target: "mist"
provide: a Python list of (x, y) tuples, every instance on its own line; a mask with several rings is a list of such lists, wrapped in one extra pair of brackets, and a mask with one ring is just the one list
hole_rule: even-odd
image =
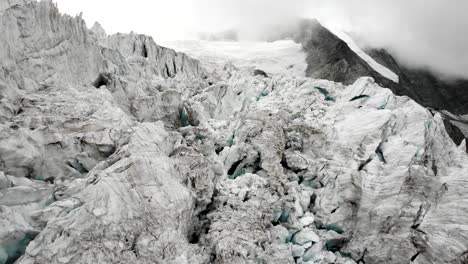
[(318, 18), (321, 23), (346, 31), (356, 38), (360, 45), (375, 48), (386, 48), (401, 62), (408, 66), (428, 69), (446, 78), (468, 78), (468, 17), (465, 13), (468, 8), (468, 2), (464, 0), (441, 1), (437, 0), (380, 0), (290, 0), (286, 1), (274, 0), (175, 0), (168, 1), (156, 0), (111, 1), (107, 0), (94, 1), (90, 0), (74, 1), (70, 0), (56, 0), (61, 11), (73, 15), (83, 12), (83, 17), (90, 27), (96, 21), (100, 22), (109, 33), (137, 31), (136, 32), (152, 35), (156, 41), (196, 39), (200, 33), (219, 32), (229, 30), (236, 30), (240, 40), (257, 40), (264, 39), (269, 35), (290, 26), (298, 17), (311, 18)]
[(173, 0), (169, 1), (155, 0), (139, 0), (125, 1), (119, 0), (115, 1), (105, 0), (96, 1), (92, 0), (82, 0), (78, 1), (66, 0), (56, 0), (58, 6), (61, 11), (71, 15), (75, 15), (83, 12), (83, 16), (89, 27), (97, 21), (110, 33), (135, 31), (139, 33), (150, 34), (158, 41), (196, 39), (199, 33), (211, 33), (229, 30), (236, 30), (242, 40), (257, 40), (274, 26), (280, 26), (290, 23), (298, 17), (305, 16), (310, 5), (307, 0), (276, 1), (266, 0), (199, 0), (195, 1), (189, 0)]
[(349, 0), (345, 1), (335, 0), (323, 0), (315, 2), (320, 8), (319, 16), (322, 22), (334, 25), (348, 31), (364, 46), (388, 49), (401, 62), (411, 67), (426, 68), (446, 78), (468, 78), (468, 17), (465, 13), (468, 9), (468, 1), (460, 0), (447, 1), (431, 0), (384, 0), (380, 1), (364, 0)]

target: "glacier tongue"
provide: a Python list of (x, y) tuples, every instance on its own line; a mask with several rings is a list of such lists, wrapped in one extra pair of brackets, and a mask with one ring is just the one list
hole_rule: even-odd
[[(407, 97), (398, 97), (366, 76), (347, 86), (339, 83), (303, 77), (305, 55), (296, 44), (288, 41), (261, 43), (194, 42), (173, 44), (202, 61), (157, 45), (150, 37), (133, 33), (108, 36), (98, 24), (90, 32), (81, 19), (62, 16), (49, 1), (6, 8), (0, 19), (0, 28), (9, 34), (0, 38), (9, 47), (1, 53), (0, 148), (0, 263), (204, 263), (462, 263), (468, 256), (468, 192), (468, 157), (447, 135), (440, 114), (435, 115)], [(22, 34), (24, 38), (11, 38)]]

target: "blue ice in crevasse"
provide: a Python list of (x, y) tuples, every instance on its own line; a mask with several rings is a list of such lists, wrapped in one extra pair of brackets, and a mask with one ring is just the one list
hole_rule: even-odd
[(228, 140), (227, 143), (230, 148), (232, 145), (233, 145), (235, 136), (235, 132), (233, 132), (231, 136)]
[(260, 92), (256, 99), (258, 101), (263, 97), (270, 95), (269, 94), (269, 92), (265, 91), (261, 91), (263, 92)]
[(188, 114), (185, 108), (183, 108), (180, 115), (181, 121), (182, 126), (185, 127), (189, 126), (188, 115)]
[(322, 229), (334, 231), (339, 234), (345, 233), (344, 232), (344, 230), (340, 227), (336, 225), (332, 224), (327, 224), (329, 225), (323, 225), (318, 229)]
[(326, 97), (324, 98), (326, 101), (330, 101), (335, 102), (336, 100), (335, 98), (331, 96), (329, 92), (324, 88), (320, 87), (315, 87), (315, 88), (320, 91), (319, 92), (323, 94)]
[(27, 232), (22, 238), (12, 243), (7, 244), (0, 247), (0, 264), (12, 264), (24, 254), (27, 246), (38, 234), (38, 232), (34, 232), (30, 231), (32, 232)]
[(281, 222), (283, 223), (287, 222), (289, 218), (290, 210), (289, 208), (286, 208), (281, 210), (274, 210), (272, 218), (272, 222), (281, 223)]
[(239, 167), (237, 167), (233, 174), (228, 177), (231, 179), (235, 179), (240, 176), (241, 176), (246, 173), (246, 170), (244, 168), (239, 165)]
[(356, 96), (351, 99), (350, 101), (353, 101), (364, 98), (370, 98), (370, 96), (368, 95), (362, 94), (357, 96)]

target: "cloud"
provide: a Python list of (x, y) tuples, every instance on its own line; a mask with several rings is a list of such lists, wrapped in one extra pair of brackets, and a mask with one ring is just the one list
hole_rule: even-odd
[(241, 39), (255, 39), (264, 38), (271, 30), (276, 31), (289, 24), (297, 17), (316, 17), (323, 22), (348, 31), (359, 39), (361, 43), (373, 47), (383, 47), (389, 49), (402, 62), (414, 67), (424, 67), (444, 75), (468, 78), (468, 17), (465, 12), (468, 8), (468, 1), (464, 0), (342, 0), (167, 0), (79, 0), (57, 0), (60, 9), (72, 15), (84, 11), (84, 17), (89, 24), (99, 21), (109, 33), (136, 31), (140, 33), (150, 34), (157, 40), (184, 39), (196, 37), (200, 32), (216, 32), (237, 28)]
[(392, 51), (400, 61), (410, 66), (427, 68), (448, 77), (461, 77), (468, 78), (468, 17), (465, 12), (468, 8), (468, 1), (462, 0), (441, 1), (437, 0), (358, 0), (348, 0), (344, 1), (334, 0), (323, 0), (315, 2), (322, 11), (315, 14), (328, 23), (335, 24), (351, 32), (365, 44), (372, 47), (383, 47)]
[(82, 12), (84, 19), (91, 25), (96, 21), (100, 22), (109, 33), (134, 31), (153, 35), (156, 40), (179, 39), (194, 38), (199, 32), (214, 32), (235, 29), (239, 30), (244, 39), (255, 39), (265, 28), (286, 23), (296, 17), (305, 14), (304, 10), (307, 0), (291, 0), (287, 1), (269, 0), (137, 0), (82, 0), (78, 1), (72, 0), (56, 0), (60, 10), (72, 15)]

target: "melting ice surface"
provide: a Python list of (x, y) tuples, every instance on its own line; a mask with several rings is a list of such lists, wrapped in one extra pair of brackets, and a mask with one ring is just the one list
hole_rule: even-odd
[(194, 58), (198, 59), (207, 69), (212, 70), (218, 66), (226, 63), (231, 62), (237, 67), (254, 67), (263, 70), (269, 74), (291, 74), (297, 76), (304, 76), (307, 65), (306, 62), (306, 55), (303, 51), (301, 45), (291, 40), (282, 40), (273, 42), (238, 42), (216, 41), (178, 41), (165, 43), (161, 43), (166, 46), (185, 53)]

